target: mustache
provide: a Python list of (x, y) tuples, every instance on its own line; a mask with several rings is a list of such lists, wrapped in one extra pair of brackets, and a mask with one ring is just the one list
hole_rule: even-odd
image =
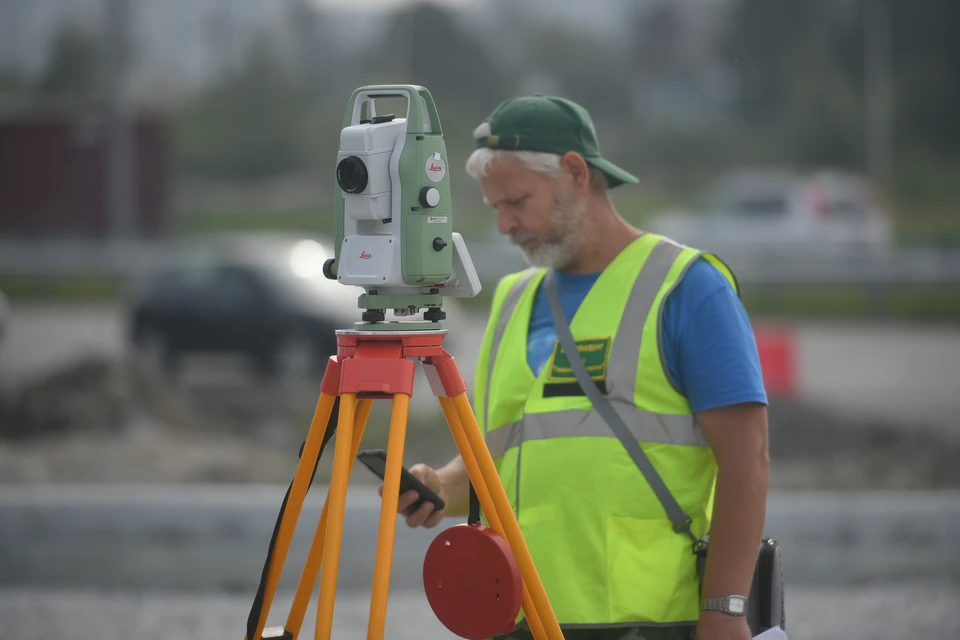
[(535, 234), (528, 232), (511, 232), (510, 235), (510, 240), (511, 244), (516, 245), (521, 244), (530, 240), (539, 240), (539, 237)]

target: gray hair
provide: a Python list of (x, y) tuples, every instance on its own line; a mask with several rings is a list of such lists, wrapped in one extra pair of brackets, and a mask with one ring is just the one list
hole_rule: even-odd
[[(516, 151), (484, 148), (476, 148), (469, 157), (466, 163), (466, 170), (469, 176), (475, 180), (479, 180), (487, 175), (491, 164), (504, 154), (509, 154), (517, 159), (528, 169), (542, 174), (554, 180), (562, 176), (561, 156), (553, 153), (523, 150)], [(608, 186), (606, 175), (601, 171), (589, 165), (590, 183), (592, 188), (602, 193), (606, 192)], [(482, 122), (473, 132), (474, 140), (491, 135), (491, 129), (488, 122)]]

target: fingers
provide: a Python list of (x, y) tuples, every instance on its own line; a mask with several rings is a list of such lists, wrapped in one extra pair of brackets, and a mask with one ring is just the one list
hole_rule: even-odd
[(444, 511), (439, 511), (431, 510), (432, 512), (424, 522), (422, 525), (425, 528), (432, 528), (441, 522), (444, 516)]
[(435, 512), (433, 503), (428, 502), (424, 502), (416, 511), (406, 517), (406, 524), (413, 528), (421, 526), (428, 528), (436, 525), (442, 517), (442, 512)]
[(416, 491), (410, 490), (400, 495), (398, 502), (398, 513), (409, 515), (408, 511), (413, 504), (419, 499), (419, 495)]
[[(397, 509), (399, 514), (405, 516), (406, 524), (413, 528), (421, 526), (428, 528), (435, 527), (444, 517), (443, 511), (437, 511), (432, 503), (426, 502), (415, 508), (415, 504), (420, 498), (418, 491), (410, 490), (399, 495)], [(422, 463), (413, 466), (409, 469), (410, 473), (442, 498), (442, 489), (439, 477), (433, 469)], [(384, 487), (382, 483), (377, 491), (382, 499)]]

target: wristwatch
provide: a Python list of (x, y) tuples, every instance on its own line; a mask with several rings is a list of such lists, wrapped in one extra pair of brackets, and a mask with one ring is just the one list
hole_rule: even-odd
[(706, 611), (720, 611), (732, 616), (745, 616), (747, 612), (747, 597), (739, 595), (729, 595), (729, 596), (718, 598), (701, 598), (701, 610)]

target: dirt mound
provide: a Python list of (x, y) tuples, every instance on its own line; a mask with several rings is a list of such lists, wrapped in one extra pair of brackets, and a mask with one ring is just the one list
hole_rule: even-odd
[(915, 489), (960, 488), (960, 437), (952, 436), (916, 424), (882, 423), (875, 421), (858, 422), (848, 418), (840, 419), (825, 410), (798, 403), (773, 402), (769, 409), (771, 470), (771, 487), (783, 489)]
[(142, 417), (177, 428), (210, 428), (216, 417), (199, 411), (189, 398), (159, 378), (149, 375), (133, 363), (115, 362), (97, 358), (88, 358), (48, 376), (0, 396), (0, 438), (17, 440), (39, 438), (76, 431), (90, 432), (121, 431), (129, 426), (132, 421)]

